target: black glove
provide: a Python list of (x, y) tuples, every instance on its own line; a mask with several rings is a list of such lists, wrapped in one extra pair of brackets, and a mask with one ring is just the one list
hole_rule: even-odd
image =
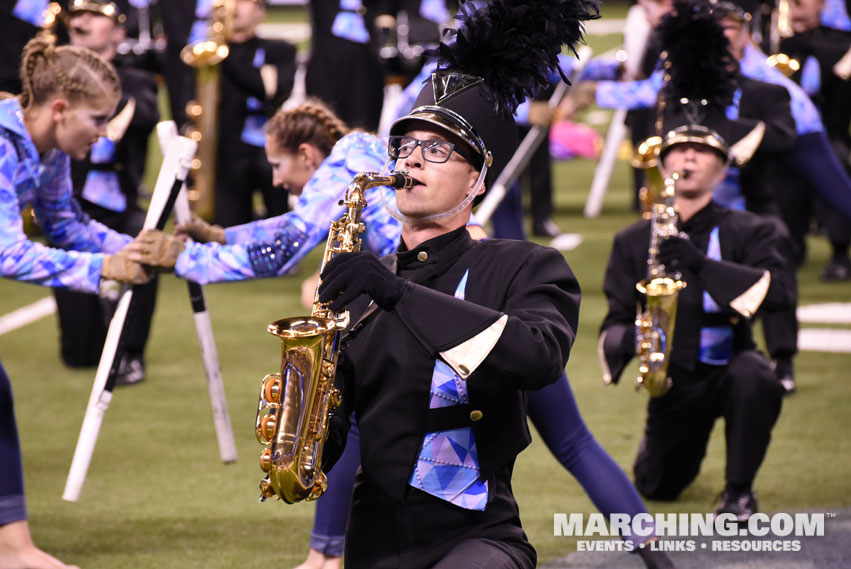
[(671, 237), (662, 241), (657, 257), (658, 261), (666, 265), (669, 270), (676, 270), (682, 268), (688, 269), (692, 273), (697, 274), (705, 264), (707, 260), (706, 256), (696, 247), (692, 241), (679, 237)]
[(320, 276), (322, 282), (319, 288), (319, 301), (324, 303), (332, 301), (329, 307), (332, 311), (340, 311), (358, 296), (365, 293), (369, 295), (380, 308), (391, 311), (406, 291), (407, 281), (397, 276), (382, 265), (376, 256), (368, 252), (345, 252), (336, 254), (326, 265)]

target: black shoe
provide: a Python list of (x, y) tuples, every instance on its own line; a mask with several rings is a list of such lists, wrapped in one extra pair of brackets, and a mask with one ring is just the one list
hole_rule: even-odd
[(541, 221), (537, 221), (533, 223), (533, 235), (540, 237), (549, 237), (553, 238), (563, 233), (562, 231), (551, 218), (547, 218)]
[(116, 386), (132, 385), (142, 382), (145, 378), (145, 364), (143, 355), (132, 355), (128, 354), (123, 357), (119, 367), (118, 374), (116, 378)]
[(784, 395), (792, 394), (796, 389), (796, 385), (791, 358), (785, 357), (781, 357), (771, 361), (771, 366), (779, 382), (784, 390)]
[(737, 491), (726, 488), (721, 496), (720, 502), (715, 512), (716, 517), (722, 514), (733, 514), (737, 522), (746, 522), (752, 515), (758, 511), (757, 499), (755, 493), (750, 489), (743, 491)]
[(823, 269), (820, 277), (822, 281), (829, 282), (837, 282), (851, 280), (851, 259), (848, 257), (840, 257), (838, 258), (833, 258), (827, 263)]

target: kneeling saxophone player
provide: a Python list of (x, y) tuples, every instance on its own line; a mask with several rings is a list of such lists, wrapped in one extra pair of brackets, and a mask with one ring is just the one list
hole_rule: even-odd
[[(778, 236), (771, 224), (750, 213), (726, 209), (712, 202), (713, 188), (725, 177), (729, 148), (717, 131), (701, 125), (687, 124), (670, 130), (660, 146), (664, 173), (679, 172), (675, 201), (678, 208), (680, 237), (666, 238), (659, 247), (658, 260), (671, 271), (679, 271), (687, 285), (679, 294), (673, 342), (668, 370), (673, 385), (666, 394), (650, 399), (645, 432), (634, 467), (636, 488), (647, 498), (674, 501), (698, 474), (715, 419), (723, 416), (726, 427), (726, 485), (715, 513), (731, 513), (743, 522), (758, 509), (752, 483), (766, 454), (772, 428), (780, 412), (782, 389), (763, 354), (757, 352), (751, 334), (750, 319), (759, 307), (781, 308), (790, 303), (792, 292), (784, 276), (784, 260), (776, 250)], [(645, 302), (635, 286), (647, 273), (650, 221), (640, 221), (617, 233), (603, 283), (609, 309), (602, 326), (600, 341), (604, 363), (615, 382), (635, 352), (635, 310)]]
[[(439, 47), (443, 66), (421, 92), (411, 112), (392, 124), (388, 148), (397, 170), (406, 170), (416, 183), (385, 202), (402, 224), (401, 243), (396, 253), (380, 259), (368, 253), (340, 253), (330, 260), (321, 274), (320, 301), (331, 302), (331, 310), (349, 307), (352, 324), (344, 337), (337, 377), (343, 388), (343, 406), (333, 417), (325, 454), (330, 463), (343, 440), (347, 419), (353, 409), (360, 429), (361, 468), (355, 482), (345, 546), (346, 568), (533, 568), (537, 557), (523, 530), (510, 485), (515, 456), (531, 442), (526, 420), (526, 392), (556, 382), (562, 374), (576, 334), (580, 294), (578, 282), (559, 251), (528, 242), (504, 240), (473, 241), (465, 229), (474, 201), (513, 155), (517, 139), (510, 98), (486, 70), (463, 66), (476, 58), (459, 51), (483, 41), (483, 26), (510, 24), (498, 21), (503, 8), (497, 0), (482, 11), (468, 13), (456, 43)], [(544, 18), (559, 24), (546, 27), (560, 37), (540, 37), (541, 50), (529, 50), (530, 63), (517, 71), (514, 84), (536, 84), (529, 69), (549, 66), (542, 54), (557, 55), (562, 43), (573, 44), (581, 36), (577, 13), (591, 18), (595, 7), (570, 0), (550, 3), (553, 14), (541, 15), (542, 6), (530, 4), (529, 25), (540, 33)]]

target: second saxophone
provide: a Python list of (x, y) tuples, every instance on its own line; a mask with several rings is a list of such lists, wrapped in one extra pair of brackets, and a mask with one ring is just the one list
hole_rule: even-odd
[[(668, 367), (673, 340), (679, 291), (687, 285), (678, 274), (669, 273), (657, 257), (662, 240), (678, 235), (677, 223), (678, 215), (675, 203), (676, 182), (682, 177), (678, 172), (665, 177), (661, 187), (653, 198), (650, 208), (650, 238), (648, 253), (646, 279), (636, 284), (637, 290), (646, 296), (646, 306), (644, 310), (639, 309), (636, 318), (636, 353), (639, 359), (639, 375), (636, 381), (637, 387), (645, 389), (652, 398), (663, 395), (671, 388), (671, 380), (668, 375)], [(657, 168), (660, 138), (656, 137), (650, 146), (643, 149), (645, 154), (653, 154), (656, 160), (643, 160), (652, 168)]]

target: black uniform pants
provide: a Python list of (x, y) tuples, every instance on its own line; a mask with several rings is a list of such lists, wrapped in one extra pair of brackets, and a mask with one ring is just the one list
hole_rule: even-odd
[[(57, 303), (60, 332), (61, 355), (65, 364), (72, 367), (86, 367), (98, 365), (114, 305), (102, 300), (98, 295), (55, 288), (53, 293)], [(155, 276), (150, 282), (135, 289), (134, 294), (133, 311), (129, 313), (126, 325), (128, 333), (124, 346), (127, 353), (142, 356), (148, 337), (156, 301), (158, 281)], [(141, 230), (146, 215), (136, 208), (123, 213), (115, 213), (83, 202), (84, 209), (94, 218), (115, 230), (134, 236)]]
[(345, 556), (347, 569), (534, 569), (537, 558), (534, 549), (528, 542), (520, 525), (517, 507), (507, 483), (510, 476), (510, 467), (506, 477), (498, 473), (489, 483), (490, 500), (485, 511), (464, 510), (412, 487), (407, 490), (404, 503), (397, 502), (388, 497), (359, 470), (356, 478), (346, 537)]
[(726, 479), (730, 484), (751, 485), (766, 454), (772, 429), (779, 415), (782, 398), (782, 388), (762, 355), (754, 350), (747, 350), (736, 354), (726, 366), (698, 365), (693, 374), (687, 375), (682, 370), (672, 369), (673, 387), (666, 395), (649, 400), (645, 433), (634, 467), (636, 487), (645, 497), (658, 500), (674, 500), (697, 476), (715, 420), (724, 417), (727, 453)]

